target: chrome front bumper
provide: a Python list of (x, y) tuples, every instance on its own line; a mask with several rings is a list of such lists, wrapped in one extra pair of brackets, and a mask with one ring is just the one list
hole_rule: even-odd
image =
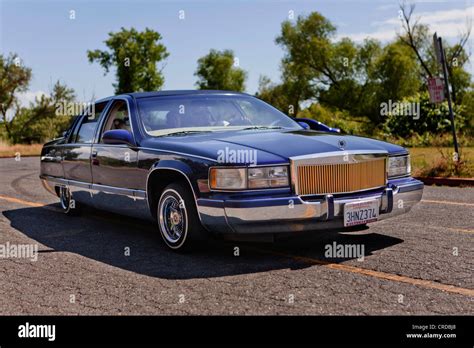
[(344, 197), (336, 197), (329, 195), (313, 200), (304, 200), (295, 195), (284, 197), (262, 197), (249, 199), (229, 200), (197, 199), (198, 210), (202, 224), (210, 231), (218, 233), (232, 234), (273, 233), (343, 228), (343, 208), (346, 203), (375, 199), (379, 201), (379, 221), (406, 213), (417, 203), (421, 200), (423, 191), (423, 183), (413, 178), (405, 178), (390, 182), (384, 190), (374, 193), (366, 193), (354, 194)]

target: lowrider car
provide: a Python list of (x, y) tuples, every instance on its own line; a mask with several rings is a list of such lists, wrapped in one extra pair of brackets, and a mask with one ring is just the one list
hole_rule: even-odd
[(396, 216), (407, 212), (422, 198), (423, 184), (410, 176), (410, 161), (408, 151), (402, 147), (373, 139), (341, 134), (338, 129), (333, 129), (311, 119), (299, 120), (287, 116), (268, 104), (250, 95), (224, 91), (163, 91), (117, 95), (97, 101), (91, 111), (76, 118), (64, 136), (45, 144), (42, 150), (40, 178), (47, 189), (58, 197), (63, 211), (69, 214), (77, 212), (82, 204), (123, 214), (155, 220), (165, 244), (173, 250), (189, 249), (197, 241), (204, 240), (212, 234), (231, 237), (272, 236), (281, 233), (347, 228)]

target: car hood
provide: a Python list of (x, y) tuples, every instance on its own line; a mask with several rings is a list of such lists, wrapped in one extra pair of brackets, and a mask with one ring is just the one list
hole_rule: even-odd
[(269, 164), (287, 161), (290, 157), (336, 151), (386, 151), (390, 154), (407, 153), (403, 147), (385, 142), (368, 138), (346, 135), (328, 133), (306, 130), (297, 131), (273, 130), (261, 130), (253, 131), (240, 131), (213, 132), (183, 136), (177, 136), (154, 138), (148, 140), (146, 146), (191, 155), (204, 157), (218, 161), (220, 155), (231, 150), (235, 151), (252, 149), (256, 151), (258, 156), (258, 164)]

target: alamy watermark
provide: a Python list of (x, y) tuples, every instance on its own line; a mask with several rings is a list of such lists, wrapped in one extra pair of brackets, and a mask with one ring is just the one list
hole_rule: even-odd
[(405, 102), (393, 101), (389, 98), (388, 102), (382, 102), (380, 105), (380, 116), (404, 116), (411, 117), (415, 120), (418, 120), (420, 117), (420, 103), (414, 102), (413, 103)]
[(27, 321), (24, 325), (19, 325), (18, 330), (18, 338), (45, 338), (49, 341), (55, 341), (56, 325), (43, 325), (31, 324)]
[(325, 247), (325, 254), (324, 254), (326, 258), (355, 258), (359, 261), (364, 261), (365, 250), (365, 246), (362, 244), (339, 244), (334, 242), (331, 244), (326, 244)]
[(32, 261), (37, 261), (38, 257), (38, 244), (11, 244), (9, 241), (4, 244), (0, 244), (0, 258), (22, 258), (29, 259)]
[(217, 156), (218, 154), (217, 161), (219, 163), (233, 163), (253, 165), (253, 166), (257, 164), (257, 150), (251, 149), (239, 149), (237, 150), (226, 147), (217, 151)]
[(95, 114), (95, 103), (91, 102), (70, 102), (62, 101), (55, 104), (55, 116), (72, 116), (85, 115), (88, 117), (93, 117)]

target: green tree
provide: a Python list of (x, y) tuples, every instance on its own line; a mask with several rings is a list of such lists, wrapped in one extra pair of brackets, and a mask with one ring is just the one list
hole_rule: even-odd
[(337, 30), (327, 19), (317, 12), (313, 12), (307, 16), (299, 16), (296, 22), (286, 21), (282, 23), (281, 34), (276, 38), (276, 42), (284, 49), (285, 53), (282, 63), (283, 68), (290, 67), (294, 71), (303, 72), (297, 75), (301, 85), (301, 79), (306, 80), (304, 97), (312, 102), (317, 101), (321, 104), (329, 107), (348, 111), (357, 116), (370, 116), (374, 121), (379, 122), (378, 110), (374, 101), (376, 97), (377, 82), (373, 78), (373, 71), (375, 67), (376, 59), (381, 53), (381, 45), (377, 41), (367, 40), (359, 45), (347, 38), (343, 38), (338, 41), (333, 40)]
[(245, 90), (245, 82), (247, 74), (244, 70), (235, 65), (235, 58), (232, 50), (217, 51), (212, 48), (208, 54), (198, 59), (198, 66), (195, 74), (198, 78), (196, 84), (199, 89), (205, 89), (228, 90), (237, 91), (241, 92)]
[[(420, 79), (427, 81), (425, 77), (440, 76), (440, 68), (436, 60), (433, 44), (433, 34), (427, 24), (421, 24), (419, 18), (414, 19), (413, 16), (415, 8), (415, 4), (410, 4), (405, 2), (400, 5), (400, 10), (402, 21), (403, 32), (399, 35), (399, 40), (412, 50), (416, 56), (420, 67)], [(446, 57), (446, 63), (450, 81), (452, 94), (452, 99), (454, 103), (458, 103), (458, 96), (461, 100), (464, 92), (470, 87), (471, 76), (465, 67), (468, 62), (469, 58), (466, 52), (465, 47), (469, 40), (472, 28), (470, 21), (466, 21), (466, 30), (460, 33), (458, 41), (453, 46), (443, 40)]]
[(331, 38), (335, 32), (335, 27), (319, 13), (315, 12), (305, 18), (300, 16), (295, 24), (289, 21), (282, 22), (281, 35), (276, 38), (276, 43), (284, 48), (285, 55), (281, 63), (281, 83), (273, 83), (266, 77), (261, 77), (258, 91), (256, 96), (270, 103), (291, 116), (296, 116), (300, 110), (301, 103), (309, 99), (316, 99), (319, 89), (323, 89), (335, 81), (332, 71), (326, 63), (331, 50)]
[(463, 132), (471, 137), (474, 137), (474, 112), (473, 114), (474, 106), (474, 84), (471, 84), (469, 89), (466, 90), (462, 96), (462, 104), (461, 102), (463, 113), (464, 118), (465, 117), (466, 121), (465, 125), (465, 129), (462, 129)]
[[(301, 84), (307, 87), (303, 95), (310, 102), (315, 102), (330, 110), (348, 111), (351, 116), (362, 117), (366, 116), (370, 119), (374, 132), (386, 120), (380, 116), (381, 102), (400, 101), (427, 89), (426, 78), (438, 74), (438, 66), (435, 60), (431, 33), (428, 27), (411, 18), (415, 7), (401, 6), (404, 32), (395, 40), (384, 46), (375, 40), (366, 40), (359, 45), (346, 38), (335, 40), (336, 30), (330, 21), (317, 12), (304, 16), (299, 16), (295, 22), (287, 21), (282, 23), (280, 35), (276, 39), (276, 43), (282, 47), (285, 53), (282, 61), (283, 75), (292, 76), (288, 69), (305, 73), (297, 75)], [(471, 82), (471, 76), (464, 68), (469, 58), (464, 49), (470, 34), (468, 29), (461, 37), (458, 43), (452, 46), (445, 43), (447, 62), (454, 101), (462, 100)], [(291, 102), (287, 99), (295, 100), (290, 95), (286, 80), (282, 78), (282, 84), (272, 84), (267, 80), (262, 81), (258, 95), (267, 100), (276, 102), (281, 109)]]
[(18, 94), (27, 90), (31, 77), (31, 69), (21, 65), (21, 60), (17, 55), (13, 53), (6, 57), (0, 54), (0, 115), (2, 124), (6, 134), (7, 138), (11, 138), (13, 119), (8, 119), (7, 114), (13, 112), (19, 108)]
[(422, 85), (422, 80), (420, 80), (420, 70), (415, 56), (409, 48), (399, 41), (395, 41), (383, 47), (383, 51), (377, 60), (374, 68), (373, 77), (377, 84), (376, 97), (377, 116), (380, 116), (380, 104), (392, 100), (392, 102), (402, 101), (406, 97), (412, 96), (419, 92)]
[(307, 82), (305, 79), (299, 79), (295, 76), (285, 76), (283, 82), (279, 84), (273, 82), (266, 76), (261, 76), (259, 80), (259, 88), (255, 96), (263, 100), (277, 108), (281, 111), (292, 117), (296, 117), (300, 110), (302, 102), (307, 99), (310, 95)]
[(282, 82), (278, 84), (272, 82), (267, 76), (261, 76), (259, 80), (259, 89), (255, 96), (269, 103), (290, 116), (295, 117), (300, 110), (301, 104), (304, 101), (312, 97), (313, 93), (312, 89), (307, 78), (308, 72), (307, 68), (289, 62), (283, 61), (280, 69), (282, 73), (281, 76)]
[(341, 57), (334, 57), (334, 53), (331, 40), (335, 34), (336, 30), (334, 26), (327, 19), (317, 12), (313, 12), (308, 17), (298, 16), (296, 23), (286, 21), (282, 23), (280, 36), (276, 37), (276, 43), (284, 48), (285, 54), (282, 62), (283, 66), (292, 66), (301, 71), (306, 67), (307, 77), (310, 83), (315, 87), (327, 86), (331, 84), (337, 85), (338, 81), (334, 70), (331, 63), (336, 59)]
[(50, 95), (43, 95), (38, 98), (27, 107), (21, 107), (17, 109), (10, 123), (11, 130), (9, 138), (10, 142), (14, 143), (39, 143), (59, 136), (67, 127), (70, 123), (73, 115), (68, 115), (65, 113), (58, 112), (60, 105), (67, 105), (75, 102), (75, 95), (73, 90), (60, 82), (58, 80), (53, 87)]
[(459, 103), (463, 99), (463, 95), (469, 90), (471, 83), (471, 75), (465, 68), (469, 60), (469, 57), (462, 45), (458, 43), (450, 47), (449, 44), (445, 49), (446, 52), (447, 68), (449, 76), (449, 81), (451, 85), (452, 97), (454, 103)]
[(164, 83), (164, 77), (161, 69), (157, 68), (157, 63), (164, 61), (169, 55), (165, 47), (160, 41), (162, 38), (158, 32), (148, 28), (141, 32), (133, 28), (129, 30), (122, 27), (119, 32), (111, 32), (105, 43), (109, 50), (99, 50), (87, 51), (88, 58), (90, 63), (96, 61), (102, 66), (107, 74), (113, 65), (116, 69), (116, 75), (117, 81), (114, 85), (115, 91), (118, 94), (130, 92), (160, 90)]
[(380, 43), (374, 40), (366, 40), (361, 44), (357, 45), (347, 38), (344, 38), (332, 45), (332, 55), (340, 58), (336, 58), (331, 62), (326, 63), (333, 71), (334, 80), (338, 83), (331, 83), (317, 90), (317, 98), (320, 104), (330, 107), (348, 111), (355, 116), (368, 116), (375, 124), (379, 123), (378, 92), (380, 88), (380, 82), (376, 80), (377, 61), (383, 52)]
[[(428, 91), (424, 91), (405, 98), (401, 102), (412, 104), (420, 104), (420, 115), (415, 118), (405, 116), (393, 115), (389, 115), (386, 119), (384, 125), (385, 132), (395, 137), (407, 138), (415, 134), (421, 135), (429, 133), (434, 135), (449, 132), (451, 128), (447, 102), (436, 104), (430, 103)], [(463, 107), (459, 105), (454, 105), (454, 111), (456, 118), (456, 123), (461, 130), (468, 121), (463, 111)]]

